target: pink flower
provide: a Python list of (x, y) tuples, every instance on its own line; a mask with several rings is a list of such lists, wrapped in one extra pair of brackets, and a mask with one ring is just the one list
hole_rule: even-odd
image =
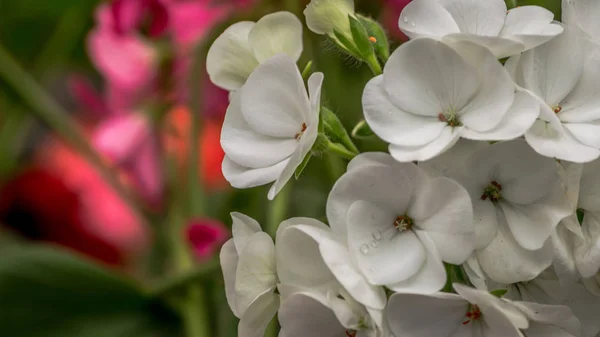
[(168, 5), (172, 32), (175, 41), (182, 49), (186, 50), (193, 46), (197, 41), (201, 39), (217, 24), (227, 17), (231, 13), (232, 6), (228, 5), (221, 5), (215, 6), (199, 2), (185, 2), (179, 3), (175, 2)]
[(410, 0), (384, 0), (384, 8), (382, 11), (382, 22), (384, 26), (389, 33), (391, 38), (399, 42), (403, 42), (408, 41), (408, 37), (399, 29), (398, 20), (402, 11), (406, 5), (412, 1)]
[(187, 230), (187, 237), (198, 260), (205, 261), (209, 259), (219, 251), (223, 243), (225, 243), (229, 237), (229, 231), (222, 223), (216, 220), (206, 219), (201, 219), (199, 220), (192, 221)]
[(105, 4), (99, 7), (96, 14), (97, 26), (90, 34), (88, 40), (88, 51), (95, 66), (104, 77), (110, 86), (115, 88), (123, 96), (128, 97), (135, 96), (148, 89), (152, 84), (157, 72), (157, 52), (150, 45), (146, 43), (133, 31), (125, 31), (123, 27), (128, 26), (131, 19), (125, 20), (123, 24), (118, 24), (112, 12), (112, 8)]
[(161, 205), (164, 189), (164, 185), (159, 156), (158, 140), (147, 118), (139, 113), (133, 112), (108, 118), (99, 125), (94, 132), (93, 142), (97, 150), (106, 156), (115, 164), (126, 172), (133, 182), (136, 189), (143, 198), (153, 205)]

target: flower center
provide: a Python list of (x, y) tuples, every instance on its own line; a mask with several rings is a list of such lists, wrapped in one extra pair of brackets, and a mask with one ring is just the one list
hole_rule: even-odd
[(398, 216), (393, 225), (399, 232), (402, 232), (407, 231), (412, 229), (414, 222), (413, 224), (413, 219), (406, 215), (402, 215), (404, 216)]
[(295, 139), (299, 139), (304, 133), (306, 131), (307, 127), (306, 123), (302, 123), (301, 129), (300, 132), (299, 132), (295, 135)]
[(473, 305), (471, 304), (469, 309), (465, 316), (466, 320), (462, 322), (463, 325), (467, 325), (473, 321), (479, 320), (482, 316), (482, 314), (478, 306), (477, 305)]
[(442, 122), (446, 122), (449, 126), (453, 127), (462, 126), (462, 124), (459, 119), (457, 115), (453, 113), (443, 114), (445, 113), (439, 113), (438, 116), (438, 120)]
[(502, 186), (496, 181), (492, 181), (489, 186), (485, 188), (483, 193), (481, 197), (481, 200), (486, 200), (488, 199), (493, 202), (497, 202), (503, 197), (501, 196)]
[(562, 110), (562, 106), (560, 105), (558, 105), (552, 108), (555, 113), (557, 114), (561, 112)]
[(347, 337), (356, 337), (357, 331), (353, 330), (346, 330), (345, 333)]

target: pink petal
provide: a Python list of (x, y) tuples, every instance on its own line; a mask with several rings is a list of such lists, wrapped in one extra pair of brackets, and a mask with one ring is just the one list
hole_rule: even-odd
[(111, 11), (114, 19), (116, 32), (119, 34), (124, 35), (134, 32), (143, 19), (145, 0), (113, 0), (111, 7)]
[(225, 18), (230, 12), (232, 7), (228, 6), (212, 6), (207, 4), (187, 2), (175, 3), (170, 4), (169, 9), (171, 20), (171, 28), (176, 42), (185, 49), (202, 38), (218, 23)]
[(200, 260), (206, 260), (212, 257), (219, 250), (222, 245), (230, 236), (229, 231), (226, 226), (217, 220), (205, 219), (192, 221), (187, 230), (187, 236), (196, 256)]
[(161, 169), (158, 145), (156, 141), (155, 137), (150, 137), (141, 147), (136, 153), (130, 164), (130, 169), (131, 177), (135, 184), (140, 195), (151, 204), (154, 206), (160, 206), (163, 197), (164, 187), (163, 175)]
[(98, 151), (112, 160), (118, 163), (130, 161), (132, 157), (136, 155), (144, 143), (146, 143), (150, 136), (150, 128), (145, 117), (140, 114), (135, 113), (131, 113), (126, 115), (118, 116), (110, 118), (101, 123), (95, 131), (93, 137), (93, 143)]
[(133, 35), (127, 35), (121, 36), (110, 30), (98, 28), (89, 35), (88, 46), (89, 53), (94, 64), (110, 84), (126, 90), (140, 91), (149, 86), (155, 75), (157, 70), (156, 57), (156, 51), (144, 43)]

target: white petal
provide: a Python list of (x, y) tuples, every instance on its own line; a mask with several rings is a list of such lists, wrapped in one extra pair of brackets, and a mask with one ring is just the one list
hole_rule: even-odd
[(245, 119), (255, 131), (267, 135), (294, 139), (296, 135), (301, 132), (303, 123), (308, 123), (307, 119), (311, 107), (301, 75), (294, 61), (287, 55), (279, 54), (260, 65), (250, 76), (246, 84), (241, 90), (242, 113)]
[(279, 227), (276, 240), (276, 252), (277, 270), (280, 282), (287, 284), (310, 288), (315, 288), (326, 284), (334, 280), (334, 278), (329, 269), (324, 263), (321, 257), (318, 247), (318, 242), (301, 230), (295, 227), (298, 225), (308, 226), (318, 228), (325, 231), (330, 231), (329, 227), (319, 221), (308, 218), (293, 218), (283, 222)]
[(298, 167), (311, 149), (318, 135), (318, 131), (316, 127), (312, 126), (311, 125), (301, 137), (299, 146), (289, 159), (284, 169), (282, 170), (280, 175), (270, 189), (268, 193), (268, 199), (272, 201), (293, 175)]
[(266, 15), (256, 22), (248, 36), (248, 41), (252, 49), (257, 60), (261, 63), (280, 53), (285, 53), (292, 59), (296, 61), (299, 59), (303, 49), (302, 30), (302, 24), (298, 18), (293, 14), (289, 12), (278, 12)]
[(255, 23), (246, 21), (236, 23), (228, 28), (215, 40), (208, 53), (206, 62), (207, 70), (212, 82), (218, 86), (228, 90), (236, 90), (243, 86), (249, 76), (258, 65), (258, 63), (253, 54), (248, 42), (248, 36)]
[(427, 254), (426, 259), (420, 270), (416, 274), (404, 281), (388, 285), (388, 288), (399, 293), (405, 292), (412, 293), (432, 294), (441, 290), (445, 285), (447, 276), (443, 262), (434, 242), (428, 234), (422, 231), (416, 231), (416, 233), (425, 248)]
[(498, 212), (494, 204), (488, 200), (482, 200), (479, 198), (476, 199), (472, 197), (473, 203), (473, 215), (474, 213), (473, 224), (476, 236), (475, 243), (476, 250), (488, 246), (496, 236), (498, 231)]
[(499, 202), (509, 227), (517, 242), (524, 248), (530, 250), (534, 250), (541, 249), (556, 227), (559, 221), (569, 214), (568, 210), (555, 210), (553, 205), (535, 204), (524, 206), (503, 202)]
[(584, 59), (578, 35), (573, 29), (565, 29), (565, 32), (547, 43), (540, 46), (533, 50), (532, 76), (532, 83), (526, 83), (526, 89), (532, 90), (546, 102), (549, 106), (553, 107), (560, 104), (567, 95), (573, 90), (580, 78), (583, 70), (583, 63)]
[(482, 81), (477, 92), (459, 112), (461, 122), (469, 129), (471, 129), (482, 132), (491, 130), (496, 127), (506, 114), (514, 99), (515, 93), (514, 88), (514, 84), (508, 73), (491, 52), (486, 48), (469, 41), (464, 41), (451, 44), (459, 54), (480, 72), (480, 77)]
[(538, 46), (550, 40), (563, 32), (563, 27), (559, 24), (553, 22), (554, 14), (548, 10), (539, 6), (519, 6), (509, 11), (500, 36), (515, 39), (524, 43), (526, 49), (530, 49)]
[(436, 139), (448, 123), (442, 122), (436, 117), (426, 117), (412, 114), (404, 111), (398, 108), (391, 102), (388, 94), (383, 85), (383, 76), (379, 76), (372, 79), (365, 88), (363, 95), (363, 108), (366, 121), (374, 132), (381, 138), (390, 143), (411, 146), (415, 146), (424, 145)]
[(539, 102), (529, 94), (523, 91), (518, 91), (512, 105), (508, 110), (508, 112), (496, 127), (491, 130), (480, 133), (470, 129), (465, 129), (462, 133), (462, 137), (475, 140), (510, 140), (524, 135), (531, 127), (539, 115)]
[[(388, 153), (382, 152), (366, 152), (360, 154), (350, 161), (347, 167), (347, 172), (360, 169), (366, 166), (376, 165), (377, 166), (387, 166), (398, 165), (399, 163), (394, 160)], [(399, 164), (402, 165), (412, 165), (410, 164)]]
[(485, 273), (493, 280), (500, 283), (507, 284), (532, 280), (536, 277), (551, 264), (554, 257), (553, 248), (550, 241), (541, 249), (537, 251), (530, 251), (523, 248), (516, 242), (507, 226), (504, 219), (500, 217), (499, 229), (495, 238), (488, 246), (476, 252), (477, 257), (480, 264)]
[(451, 14), (435, 0), (417, 0), (409, 3), (403, 10), (400, 16), (399, 23), (400, 28), (408, 37), (413, 38), (426, 36), (433, 37), (442, 37), (448, 34), (460, 32), (460, 29)]
[(244, 317), (247, 308), (262, 295), (273, 291), (277, 283), (277, 277), (275, 263), (275, 254), (273, 242), (269, 235), (263, 232), (259, 232), (250, 237), (244, 250), (239, 252), (239, 259), (235, 283), (237, 312)]
[(388, 92), (390, 100), (398, 107), (407, 112), (418, 115), (436, 117), (441, 113), (452, 111), (460, 111), (475, 94), (481, 83), (477, 70), (462, 57), (454, 49), (442, 42), (427, 38), (411, 40), (404, 44), (393, 53), (385, 67), (383, 76), (385, 88)]
[(494, 36), (484, 36), (458, 33), (450, 34), (444, 37), (443, 41), (450, 43), (454, 43), (462, 41), (468, 41), (476, 43), (479, 45), (487, 47), (497, 58), (503, 58), (518, 54), (524, 50), (525, 46), (522, 42), (511, 39)]
[(551, 234), (551, 239), (555, 252), (555, 257), (553, 264), (554, 269), (559, 279), (563, 282), (567, 282), (567, 284), (575, 283), (580, 277), (576, 267), (573, 255), (573, 235), (566, 227), (563, 223), (575, 221), (578, 228), (579, 224), (575, 215), (572, 216), (565, 219), (558, 225), (555, 232)]
[(418, 271), (426, 260), (426, 252), (418, 237), (411, 231), (399, 232), (394, 226), (397, 216), (402, 215), (392, 211), (383, 209), (368, 201), (359, 200), (352, 204), (347, 214), (349, 250), (356, 260), (358, 267), (370, 283), (377, 285), (386, 285), (396, 283), (408, 279)]
[[(474, 152), (481, 148), (489, 146), (489, 143), (460, 139), (452, 148), (440, 155), (430, 160), (419, 163), (419, 167), (425, 170), (431, 176), (445, 176), (451, 178), (453, 178), (463, 174), (466, 170), (465, 165), (467, 158)], [(464, 133), (467, 130), (463, 130)]]
[(501, 1), (458, 0), (439, 0), (438, 2), (451, 14), (459, 27), (461, 32), (475, 35), (492, 36), (498, 35), (504, 24), (507, 8), (505, 3)]
[(570, 25), (580, 25), (591, 37), (596, 38), (600, 35), (600, 23), (597, 19), (597, 14), (600, 13), (600, 3), (594, 0), (587, 0), (569, 1), (565, 0), (562, 2), (563, 18), (563, 22)]
[(309, 95), (310, 98), (311, 110), (308, 117), (308, 124), (318, 126), (321, 103), (322, 88), (324, 79), (324, 73), (313, 73), (309, 78), (307, 82)]
[(591, 212), (585, 212), (585, 213), (582, 225), (582, 229), (585, 239), (585, 244), (579, 245), (574, 250), (576, 265), (582, 277), (587, 278), (596, 275), (600, 268), (600, 214)]
[(397, 336), (411, 336), (444, 337), (450, 336), (461, 324), (469, 308), (469, 303), (456, 294), (442, 293), (428, 295), (414, 294), (394, 294), (390, 299), (387, 311), (387, 318), (392, 332)]
[(389, 148), (390, 153), (398, 162), (425, 161), (431, 159), (449, 149), (460, 139), (460, 135), (463, 128), (459, 128), (445, 127), (439, 137), (435, 140), (423, 146), (415, 146), (413, 147), (391, 144)]
[(276, 313), (279, 307), (279, 297), (270, 292), (261, 295), (252, 303), (241, 319), (238, 326), (238, 337), (263, 337), (266, 329)]
[(232, 232), (236, 250), (238, 253), (244, 250), (250, 238), (254, 234), (262, 231), (260, 224), (254, 219), (244, 214), (237, 212), (231, 212), (230, 215), (232, 219)]
[(335, 29), (344, 34), (350, 32), (350, 27), (348, 15), (354, 14), (354, 0), (312, 0), (305, 9), (304, 14), (306, 18), (306, 24), (310, 30), (318, 34), (333, 34), (334, 30)]
[[(403, 214), (406, 210), (410, 201), (413, 188), (408, 176), (401, 171), (392, 167), (378, 166), (376, 167), (366, 167), (350, 171), (343, 175), (335, 184), (329, 196), (327, 203), (327, 217), (334, 233), (344, 240), (347, 238), (347, 219), (346, 215), (350, 206), (357, 200), (367, 200), (385, 209), (394, 210)], [(394, 225), (392, 221), (389, 225)]]
[(600, 119), (596, 121), (583, 124), (584, 123), (568, 123), (564, 124), (565, 129), (567, 129), (574, 138), (581, 143), (586, 146), (591, 147), (596, 149), (600, 148)]
[(321, 337), (342, 336), (346, 330), (340, 323), (332, 310), (325, 301), (319, 300), (317, 296), (313, 296), (307, 293), (299, 293), (291, 296), (284, 301), (278, 314), (278, 318), (286, 337), (303, 337), (310, 336)]
[(235, 316), (239, 318), (236, 308), (235, 293), (235, 285), (236, 273), (238, 262), (238, 256), (233, 239), (229, 239), (222, 247), (220, 253), (220, 262), (225, 284), (225, 293), (228, 304)]
[(325, 239), (320, 242), (319, 248), (323, 259), (339, 282), (342, 284), (352, 297), (364, 305), (376, 309), (383, 309), (386, 304), (386, 297), (383, 288), (371, 285), (366, 280), (354, 267), (351, 263), (348, 250), (342, 244), (330, 239)]
[(263, 185), (275, 181), (280, 175), (290, 160), (287, 159), (275, 165), (263, 168), (254, 169), (242, 166), (232, 161), (229, 157), (225, 156), (222, 165), (222, 171), (225, 178), (234, 188), (249, 188)]
[(251, 168), (262, 168), (277, 164), (289, 157), (295, 151), (298, 141), (292, 137), (286, 138), (277, 138), (254, 131), (244, 118), (242, 114), (241, 95), (235, 93), (226, 114), (221, 134), (221, 144), (224, 151), (229, 158), (237, 163), (237, 164)]
[(541, 120), (537, 120), (529, 131), (525, 134), (525, 138), (531, 147), (537, 152), (545, 156), (580, 163), (589, 162), (600, 157), (600, 151), (582, 144), (577, 141), (563, 128), (557, 130), (548, 123)]
[(454, 264), (462, 264), (471, 254), (475, 247), (475, 230), (473, 226), (473, 211), (469, 195), (463, 187), (451, 179), (440, 177), (432, 179), (417, 187), (408, 214), (415, 222), (415, 227), (427, 233), (444, 261)]
[(590, 163), (583, 165), (583, 169), (579, 194), (579, 207), (587, 211), (595, 212), (600, 211), (600, 179), (597, 178), (600, 171), (600, 160), (597, 160)]
[(527, 302), (514, 302), (514, 305), (532, 321), (540, 323), (554, 326), (570, 333), (571, 334), (561, 334), (549, 335), (552, 336), (578, 336), (582, 335), (582, 328), (580, 323), (574, 315), (569, 307), (561, 305), (545, 305), (537, 303)]

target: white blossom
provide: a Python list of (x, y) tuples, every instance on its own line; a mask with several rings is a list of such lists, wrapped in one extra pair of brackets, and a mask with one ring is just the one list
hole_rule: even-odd
[(445, 283), (446, 277), (442, 261), (459, 264), (465, 261), (474, 250), (474, 230), (472, 224), (472, 212), (470, 199), (467, 192), (455, 182), (443, 177), (431, 178), (415, 165), (398, 163), (385, 153), (365, 153), (355, 158), (349, 165), (348, 172), (339, 179), (328, 198), (327, 214), (334, 233), (346, 243), (352, 260), (358, 269), (371, 284), (384, 285), (395, 291), (424, 292), (434, 292), (441, 289)]
[(343, 337), (388, 337), (389, 335), (382, 330), (366, 308), (352, 299), (339, 296), (327, 295), (317, 292), (306, 291), (295, 293), (287, 297), (283, 302), (278, 315), (281, 326), (281, 334), (286, 337), (303, 337), (307, 336), (322, 337), (338, 336)]
[(255, 68), (277, 54), (284, 53), (295, 61), (299, 59), (303, 49), (302, 30), (302, 24), (296, 16), (288, 12), (278, 12), (264, 16), (257, 23), (246, 21), (239, 22), (229, 27), (215, 40), (208, 53), (206, 63), (208, 73), (212, 82), (223, 89), (233, 91), (242, 87)]
[(582, 30), (586, 34), (588, 38), (598, 41), (600, 41), (600, 24), (597, 17), (600, 15), (600, 2), (593, 0), (562, 0), (562, 22), (570, 26), (576, 27)]
[(308, 28), (316, 34), (324, 35), (326, 34), (335, 39), (334, 30), (350, 38), (351, 34), (349, 16), (355, 17), (354, 0), (311, 0), (304, 11)]
[(564, 306), (548, 305), (543, 305), (527, 302), (513, 302), (498, 298), (484, 290), (478, 290), (459, 284), (454, 284), (454, 288), (458, 294), (443, 293), (429, 294), (396, 294), (391, 297), (387, 312), (387, 318), (392, 332), (397, 336), (415, 337), (422, 336), (457, 337), (523, 337), (522, 331), (526, 337), (571, 336), (579, 336), (580, 326), (570, 309)]
[[(493, 280), (506, 284), (533, 279), (553, 262), (554, 252), (550, 237), (561, 220), (571, 214), (574, 210), (569, 200), (568, 194), (558, 170), (560, 165), (552, 159), (538, 155), (521, 139), (482, 147), (463, 160), (464, 170), (450, 176), (461, 183), (469, 192), (473, 206), (477, 249), (475, 255), (483, 271)], [(452, 156), (447, 156), (447, 160), (451, 160)], [(438, 167), (444, 163), (437, 163)]]
[(428, 160), (451, 148), (461, 137), (476, 140), (509, 140), (523, 135), (531, 126), (539, 114), (539, 108), (534, 98), (526, 92), (517, 91), (508, 73), (488, 50), (471, 42), (461, 42), (449, 44), (427, 38), (420, 38), (405, 43), (392, 54), (381, 76), (376, 77), (367, 84), (363, 96), (363, 105), (365, 117), (372, 130), (381, 138), (390, 143), (389, 151), (396, 160), (403, 162)]
[(280, 54), (263, 63), (254, 71), (240, 91), (235, 93), (226, 114), (221, 136), (221, 143), (226, 155), (222, 167), (225, 178), (236, 188), (248, 188), (262, 185), (275, 181), (268, 193), (268, 197), (271, 201), (292, 176), (297, 168), (311, 149), (317, 138), (319, 119), (321, 88), (323, 80), (323, 73), (315, 73), (308, 79), (308, 96), (301, 75), (293, 60), (287, 56)]
[(487, 47), (492, 51), (497, 58), (502, 58), (514, 55), (537, 46), (560, 34), (563, 30), (559, 24), (553, 22), (553, 14), (546, 9), (538, 6), (521, 6), (508, 11), (504, 0), (414, 0), (405, 7), (400, 16), (399, 23), (400, 28), (409, 38), (430, 37), (450, 41), (471, 41)]
[(596, 85), (600, 80), (600, 71), (597, 65), (600, 61), (600, 50), (598, 45), (582, 38), (576, 29), (567, 26), (564, 33), (547, 43), (508, 60), (506, 66), (518, 85), (533, 93), (540, 103), (540, 117), (525, 135), (527, 142), (539, 153), (546, 156), (579, 163), (592, 161), (600, 156), (600, 88)]

